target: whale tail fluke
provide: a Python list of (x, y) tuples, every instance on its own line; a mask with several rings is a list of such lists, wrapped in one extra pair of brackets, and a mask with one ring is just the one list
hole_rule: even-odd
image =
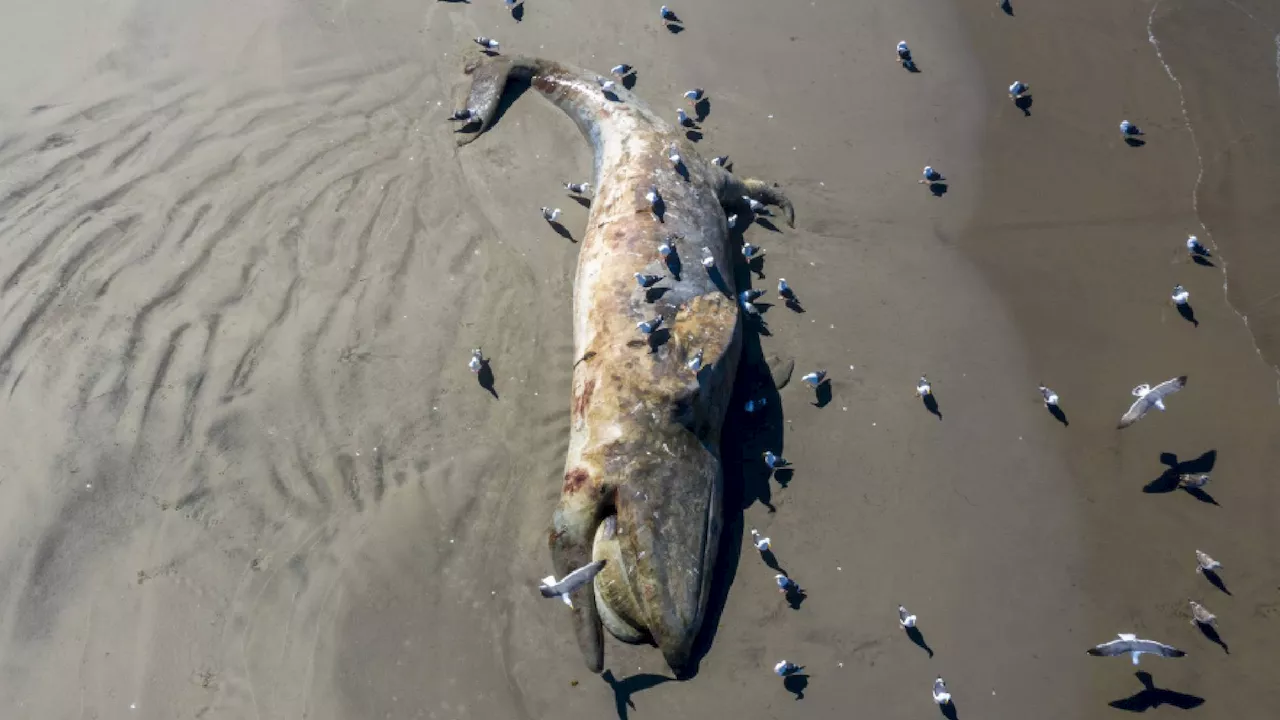
[(746, 190), (746, 194), (752, 199), (762, 203), (780, 208), (785, 214), (788, 226), (794, 228), (794, 208), (792, 203), (783, 191), (776, 184), (753, 178), (741, 181)]

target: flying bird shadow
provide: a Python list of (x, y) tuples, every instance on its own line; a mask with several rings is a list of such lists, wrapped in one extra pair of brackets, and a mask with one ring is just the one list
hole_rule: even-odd
[(1149, 672), (1139, 671), (1134, 674), (1143, 686), (1142, 690), (1128, 697), (1116, 700), (1108, 703), (1111, 707), (1122, 710), (1139, 713), (1165, 705), (1169, 705), (1184, 710), (1196, 708), (1206, 701), (1201, 697), (1156, 687)]
[(705, 96), (694, 105), (695, 115), (696, 120), (700, 123), (704, 121), (709, 115), (711, 107), (709, 99)]
[(797, 701), (804, 698), (804, 693), (809, 684), (810, 675), (799, 672), (805, 668), (801, 667), (793, 673), (786, 676), (783, 681), (784, 687), (787, 691), (792, 693)]
[(1175, 305), (1179, 314), (1184, 320), (1193, 324), (1193, 326), (1198, 327), (1199, 323), (1195, 316), (1194, 310), (1189, 302)]
[(477, 379), (480, 386), (492, 395), (496, 399), (500, 399), (495, 387), (495, 378), (489, 359), (481, 359), (481, 367), (477, 374)]
[(925, 640), (922, 633), (917, 627), (913, 627), (905, 628), (906, 635), (911, 642), (922, 649), (926, 652), (931, 659), (935, 653)]
[(942, 417), (935, 395), (931, 392), (923, 397), (923, 404), (927, 410), (941, 421)]
[[(824, 408), (831, 403), (833, 396), (830, 380), (825, 380), (819, 384), (815, 391), (815, 402), (811, 404), (818, 408)], [(790, 300), (787, 305), (790, 306)]]
[(1232, 594), (1228, 589), (1219, 574), (1213, 570), (1202, 570), (1202, 573), (1214, 587), (1227, 595), (1231, 596)]
[(555, 232), (563, 238), (575, 243), (577, 242), (568, 229), (564, 225), (557, 221), (548, 221), (548, 223)]
[(1211, 472), (1216, 462), (1216, 449), (1211, 449), (1192, 460), (1180, 462), (1176, 454), (1172, 453), (1161, 453), (1159, 461), (1168, 467), (1159, 477), (1144, 486), (1143, 492), (1149, 494), (1163, 494), (1178, 489), (1180, 475), (1185, 474), (1207, 473)]
[(675, 678), (649, 673), (642, 673), (624, 678), (619, 680), (614, 677), (611, 670), (606, 670), (601, 676), (614, 693), (615, 709), (619, 720), (628, 720), (630, 710), (636, 709), (632, 699), (632, 695), (670, 681)]
[(1195, 621), (1193, 621), (1196, 626), (1205, 637), (1212, 642), (1220, 646), (1226, 654), (1230, 654), (1229, 647), (1221, 637), (1216, 628), (1212, 625)]
[(1028, 94), (1025, 94), (1015, 99), (1015, 106), (1024, 113), (1024, 116), (1031, 116), (1031, 108), (1033, 104), (1033, 100), (1032, 96)]
[(1065, 426), (1069, 426), (1069, 422), (1065, 413), (1058, 405), (1049, 405), (1048, 408), (1049, 413), (1059, 422)]

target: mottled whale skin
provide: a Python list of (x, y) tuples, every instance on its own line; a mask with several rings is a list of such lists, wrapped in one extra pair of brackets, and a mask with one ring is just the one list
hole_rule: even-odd
[[(607, 96), (597, 82), (598, 75), (560, 63), (531, 57), (496, 56), (469, 60), (465, 68), (472, 81), (466, 107), (479, 119), (458, 140), (464, 146), (489, 128), (508, 79), (523, 79), (572, 118), (594, 148), (594, 193), (575, 279), (573, 330), (576, 364), (573, 372), (570, 439), (560, 500), (553, 516), (548, 542), (557, 577), (599, 558), (608, 561), (594, 583), (573, 593), (573, 627), (589, 670), (603, 670), (603, 626), (622, 641), (655, 643), (678, 677), (691, 672), (693, 646), (705, 614), (721, 528), (723, 477), (719, 453), (721, 432), (738, 362), (741, 326), (732, 269), (738, 258), (726, 225), (726, 207), (746, 213), (744, 196), (782, 208), (790, 225), (794, 219), (791, 203), (777, 187), (757, 180), (743, 180), (699, 157), (680, 129), (673, 128), (624, 87)], [(663, 275), (663, 294), (637, 287), (635, 272)], [(658, 246), (674, 235), (678, 261), (670, 264), (659, 256)], [(662, 331), (644, 336), (636, 323), (663, 316)], [(663, 200), (661, 216), (655, 216), (645, 195), (655, 185)], [(667, 155), (672, 142), (678, 146), (683, 167), (674, 168)], [(701, 350), (703, 365), (696, 374), (686, 363)], [(701, 263), (706, 247), (716, 265), (708, 271)]]

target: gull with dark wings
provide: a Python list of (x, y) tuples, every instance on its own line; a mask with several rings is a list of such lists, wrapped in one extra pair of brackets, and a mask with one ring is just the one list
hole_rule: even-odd
[(557, 582), (554, 576), (548, 576), (542, 579), (539, 589), (543, 597), (549, 598), (560, 597), (568, 606), (573, 607), (570, 595), (575, 591), (591, 582), (605, 565), (606, 560), (597, 560), (574, 570)]
[(1123, 429), (1133, 424), (1143, 417), (1153, 407), (1162, 411), (1166, 409), (1163, 399), (1184, 388), (1188, 377), (1184, 375), (1160, 383), (1154, 387), (1144, 384), (1135, 387), (1131, 392), (1137, 398), (1120, 420), (1118, 428)]
[(1087, 654), (1093, 656), (1113, 657), (1129, 654), (1134, 665), (1138, 665), (1141, 654), (1151, 654), (1171, 658), (1183, 657), (1186, 653), (1174, 647), (1150, 640), (1138, 639), (1135, 634), (1119, 633), (1118, 639), (1103, 643), (1087, 650)]

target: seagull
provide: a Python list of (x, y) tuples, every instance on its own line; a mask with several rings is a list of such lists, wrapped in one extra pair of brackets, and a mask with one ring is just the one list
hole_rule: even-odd
[(652, 215), (660, 220), (658, 217), (657, 208), (662, 199), (658, 192), (656, 185), (651, 185), (649, 190), (645, 193), (645, 199), (650, 203)]
[(1124, 119), (1119, 126), (1122, 134), (1127, 137), (1138, 136), (1143, 134), (1139, 127)]
[(681, 127), (691, 127), (695, 125), (694, 121), (690, 117), (685, 111), (684, 109), (677, 109), (677, 120)]
[(1039, 390), (1043, 398), (1046, 407), (1055, 407), (1058, 405), (1059, 397), (1053, 390), (1041, 384)]
[(767, 206), (764, 204), (746, 195), (741, 196), (745, 202), (746, 201), (751, 211), (757, 214), (763, 214), (767, 213)]
[(620, 79), (624, 78), (634, 72), (634, 68), (632, 66), (625, 64), (620, 64), (615, 66), (611, 70), (612, 74)]
[(934, 701), (939, 705), (949, 704), (951, 701), (951, 695), (947, 690), (946, 684), (939, 675), (934, 682), (932, 692)]
[(573, 608), (570, 594), (591, 582), (604, 566), (606, 561), (602, 559), (583, 566), (571, 572), (558, 582), (553, 575), (542, 579), (539, 589), (544, 598), (561, 597), (566, 604)]
[(898, 62), (911, 63), (911, 52), (906, 42), (901, 40), (896, 46)]
[(795, 294), (785, 279), (780, 277), (778, 285), (778, 292), (781, 297), (788, 299), (795, 300)]
[(784, 574), (775, 574), (775, 580), (780, 592), (785, 594), (798, 588), (798, 584), (793, 580)]
[(1180, 284), (1175, 286), (1171, 295), (1171, 299), (1175, 305), (1182, 306), (1188, 304), (1190, 293)]
[(931, 166), (925, 166), (922, 171), (923, 179), (917, 182), (921, 184), (927, 184), (940, 182), (944, 180), (943, 176)]
[(1199, 242), (1197, 237), (1191, 234), (1186, 241), (1186, 246), (1189, 253), (1194, 256), (1211, 256), (1209, 249)]
[(1118, 639), (1103, 643), (1087, 650), (1087, 654), (1091, 656), (1111, 657), (1129, 654), (1134, 665), (1138, 665), (1142, 654), (1146, 653), (1168, 658), (1176, 658), (1185, 656), (1185, 652), (1174, 647), (1150, 640), (1138, 639), (1135, 634), (1125, 633), (1119, 633)]
[(713, 165), (720, 167), (725, 167), (728, 161), (729, 156), (720, 156), (714, 157), (711, 161)]
[(922, 375), (919, 380), (915, 391), (917, 396), (922, 397), (926, 397), (932, 394), (931, 385), (924, 374)]
[(568, 192), (579, 195), (586, 195), (590, 193), (591, 186), (590, 183), (569, 183), (567, 182), (563, 185)]
[(474, 42), (489, 51), (497, 51), (501, 45), (497, 40), (482, 36), (478, 36), (473, 39)]
[(644, 274), (638, 272), (633, 275), (641, 288), (650, 288), (664, 277), (660, 275)]
[(759, 309), (751, 302), (740, 302), (740, 305), (743, 311), (749, 315), (757, 318), (760, 314)]
[(468, 364), (469, 369), (474, 373), (479, 373), (483, 367), (484, 361), (480, 348), (477, 348), (473, 350), (471, 359)]
[(827, 375), (827, 371), (823, 370), (818, 370), (809, 373), (801, 377), (801, 381), (812, 388), (817, 389), (826, 379)]
[(1196, 573), (1201, 574), (1207, 571), (1214, 571), (1221, 568), (1222, 564), (1203, 552), (1197, 549), (1195, 552), (1197, 563)]
[(898, 610), (900, 620), (900, 624), (902, 628), (906, 629), (915, 627), (917, 619), (915, 615), (909, 613), (905, 606), (899, 605)]
[[(727, 219), (727, 227), (732, 230), (736, 225), (738, 217), (738, 214), (730, 214)], [(745, 253), (745, 247), (744, 250)]]
[[(745, 259), (749, 262), (753, 260), (757, 257), (763, 256), (765, 252), (763, 249), (750, 243), (745, 243), (742, 248), (742, 253)], [(736, 219), (736, 215), (730, 217)]]
[(696, 373), (701, 370), (703, 359), (703, 350), (700, 348), (686, 364), (688, 368)]
[(696, 103), (703, 99), (705, 94), (703, 89), (699, 88), (694, 88), (685, 92), (683, 96), (691, 102)]
[(549, 222), (556, 222), (562, 211), (558, 208), (551, 208), (543, 206), (541, 210), (542, 217)]
[(800, 669), (799, 666), (784, 659), (777, 663), (774, 668), (776, 674), (781, 677), (786, 677)]
[(663, 319), (661, 315), (657, 315), (653, 320), (637, 323), (637, 327), (643, 334), (651, 334), (661, 326)]
[(658, 251), (660, 256), (665, 259), (669, 258), (675, 251), (674, 247), (675, 237), (673, 236), (668, 236), (662, 244), (660, 244)]
[(1186, 383), (1188, 377), (1184, 375), (1158, 384), (1153, 388), (1146, 384), (1138, 385), (1130, 393), (1138, 398), (1121, 418), (1118, 428), (1122, 429), (1131, 425), (1139, 420), (1153, 407), (1165, 411), (1164, 398), (1182, 389)]
[(771, 470), (774, 469), (788, 466), (790, 463), (786, 460), (770, 451), (765, 451), (762, 456), (765, 463)]
[(755, 288), (751, 288), (741, 291), (739, 294), (739, 301), (745, 303), (750, 303), (764, 295), (766, 291), (762, 289)]
[(752, 538), (752, 542), (756, 549), (762, 553), (770, 550), (770, 538), (762, 537), (758, 530), (753, 528), (750, 532)]
[(715, 259), (709, 248), (704, 246), (702, 249), (705, 257), (700, 261), (705, 268), (710, 269), (715, 266)]
[(679, 22), (679, 20), (675, 13), (667, 6), (663, 5), (660, 9), (660, 14), (664, 22)]
[(598, 77), (596, 79), (598, 84), (605, 93), (615, 93), (618, 85), (613, 81)]
[(1020, 81), (1015, 81), (1009, 86), (1008, 91), (1011, 97), (1016, 100), (1024, 96), (1029, 90), (1029, 86)]
[(1199, 489), (1208, 483), (1211, 476), (1207, 473), (1201, 474), (1179, 474), (1179, 480), (1178, 487), (1186, 489)]
[(745, 403), (744, 408), (746, 412), (753, 413), (758, 410), (761, 409), (767, 405), (767, 398), (759, 398), (761, 399), (750, 400)]
[(452, 121), (469, 121), (478, 118), (476, 111), (470, 108), (463, 108), (465, 109), (456, 110), (452, 113), (449, 119)]
[(1216, 615), (1208, 611), (1205, 607), (1194, 601), (1189, 601), (1189, 605), (1192, 611), (1193, 615), (1191, 622), (1192, 625), (1200, 625), (1212, 627), (1216, 626)]
[(678, 168), (682, 162), (678, 147), (676, 143), (672, 143), (668, 149), (668, 157), (673, 166)]

